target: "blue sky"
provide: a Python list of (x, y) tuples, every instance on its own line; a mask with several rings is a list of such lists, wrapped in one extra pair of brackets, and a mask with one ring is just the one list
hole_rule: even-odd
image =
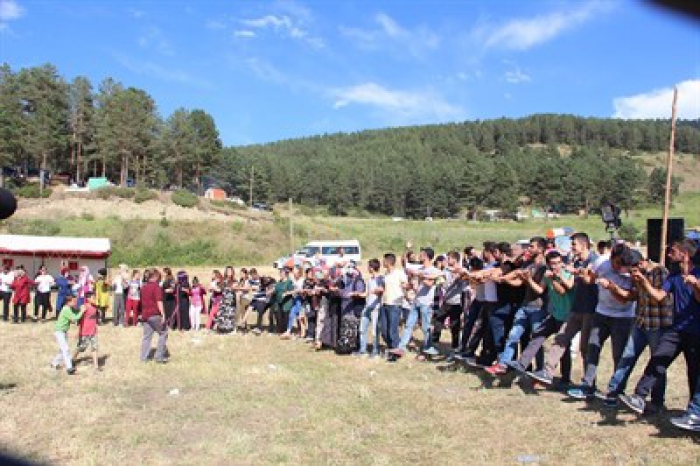
[(520, 116), (543, 112), (572, 113), (586, 116), (642, 118), (670, 116), (670, 96), (673, 85), (680, 87), (679, 116), (692, 119), (700, 117), (700, 24), (637, 1), (412, 1), (190, 1), (56, 1), (0, 0), (0, 61), (9, 63), (14, 69), (52, 62), (68, 80), (80, 75), (88, 76), (96, 87), (105, 76), (145, 90), (153, 96), (164, 118), (179, 107), (202, 108), (214, 116), (225, 145), (242, 145), (317, 134), (392, 126)]

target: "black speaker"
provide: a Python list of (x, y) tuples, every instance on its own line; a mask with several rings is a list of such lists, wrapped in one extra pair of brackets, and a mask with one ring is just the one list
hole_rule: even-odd
[[(661, 245), (662, 227), (663, 219), (647, 219), (647, 246), (648, 250), (647, 257), (652, 261), (657, 262), (661, 262), (661, 253), (660, 249)], [(667, 237), (666, 246), (670, 245), (674, 241), (684, 239), (685, 235), (684, 228), (684, 218), (669, 218), (667, 225)]]

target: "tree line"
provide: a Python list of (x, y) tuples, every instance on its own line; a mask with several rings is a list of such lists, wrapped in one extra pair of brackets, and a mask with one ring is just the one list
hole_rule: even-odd
[(205, 110), (177, 108), (167, 119), (161, 119), (154, 99), (144, 90), (125, 86), (110, 78), (103, 79), (96, 91), (88, 78), (78, 77), (69, 82), (60, 76), (56, 68), (49, 64), (14, 71), (7, 63), (0, 66), (0, 164), (6, 168), (15, 168), (24, 175), (33, 170), (70, 174), (73, 181), (80, 183), (90, 176), (103, 176), (123, 186), (133, 183), (162, 188), (172, 185), (194, 189), (201, 187), (203, 177), (219, 164), (222, 146), (214, 119)]
[[(68, 173), (78, 183), (90, 176), (105, 176), (121, 185), (138, 184), (162, 189), (173, 185), (201, 192), (205, 178), (208, 185), (216, 184), (247, 200), (252, 183), (254, 200), (271, 203), (293, 198), (297, 203), (327, 207), (331, 214), (344, 215), (357, 211), (416, 218), (427, 216), (450, 217), (466, 209), (472, 212), (490, 208), (513, 212), (522, 205), (568, 212), (593, 209), (608, 201), (627, 209), (646, 201), (658, 201), (666, 175), (660, 169), (647, 176), (635, 155), (668, 150), (670, 121), (585, 118), (568, 115), (545, 114), (516, 119), (501, 119), (323, 135), (249, 146), (223, 148), (214, 119), (205, 110), (180, 108), (163, 120), (153, 99), (146, 91), (105, 78), (95, 89), (89, 79), (79, 76), (68, 83), (51, 64), (14, 70), (7, 64), (0, 66), (0, 165), (26, 172), (40, 168), (55, 173)], [(678, 121), (675, 150), (689, 154), (700, 154), (700, 120)]]
[[(290, 199), (312, 206), (327, 206), (332, 214), (345, 215), (354, 210), (417, 218), (428, 216), (450, 217), (466, 209), (472, 212), (489, 208), (513, 212), (522, 204), (564, 212), (591, 211), (610, 201), (628, 209), (642, 202), (657, 200), (665, 179), (664, 170), (655, 170), (649, 178), (638, 161), (639, 151), (654, 152), (668, 149), (670, 122), (662, 120), (630, 120), (583, 118), (566, 115), (536, 115), (532, 117), (376, 130), (310, 137), (267, 144), (225, 149), (219, 174), (245, 199), (252, 180), (255, 199), (273, 203)], [(679, 121), (676, 142), (677, 151), (697, 154), (700, 150), (700, 123), (693, 121)], [(678, 190), (678, 180), (674, 180), (674, 190)]]

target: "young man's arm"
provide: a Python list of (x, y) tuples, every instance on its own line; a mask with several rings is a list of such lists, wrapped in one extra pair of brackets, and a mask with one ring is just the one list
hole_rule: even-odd
[(631, 289), (626, 289), (619, 286), (613, 282), (609, 280), (605, 279), (600, 279), (598, 284), (612, 293), (614, 298), (624, 303), (630, 302), (636, 300), (638, 296), (638, 291), (636, 287), (632, 287)]
[(694, 296), (697, 301), (700, 301), (700, 280), (694, 275), (690, 274), (685, 277), (684, 280), (685, 283), (690, 286), (693, 291)]
[(530, 288), (538, 294), (543, 294), (545, 290), (541, 283), (535, 280), (532, 275), (529, 271), (525, 271), (522, 275), (524, 280)]
[(660, 304), (665, 300), (667, 296), (667, 292), (662, 289), (654, 288), (652, 284), (644, 274), (638, 271), (632, 273), (633, 281), (634, 279), (636, 286), (648, 293), (650, 297), (653, 304)]

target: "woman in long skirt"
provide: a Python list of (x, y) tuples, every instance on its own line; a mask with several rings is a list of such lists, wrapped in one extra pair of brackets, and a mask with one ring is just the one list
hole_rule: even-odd
[(176, 306), (176, 282), (171, 269), (166, 267), (164, 270), (164, 279), (162, 285), (164, 299), (163, 300), (166, 322), (170, 323), (170, 327), (174, 329), (175, 327), (175, 320), (173, 316)]
[(190, 291), (190, 287), (188, 275), (185, 271), (179, 271), (177, 275), (176, 298), (177, 296), (177, 309), (179, 320), (179, 330), (190, 330), (191, 326), (189, 317), (190, 303), (189, 295)]
[(223, 291), (216, 321), (216, 330), (220, 333), (235, 333), (237, 325), (236, 316), (236, 295), (237, 281), (230, 279), (225, 281)]

